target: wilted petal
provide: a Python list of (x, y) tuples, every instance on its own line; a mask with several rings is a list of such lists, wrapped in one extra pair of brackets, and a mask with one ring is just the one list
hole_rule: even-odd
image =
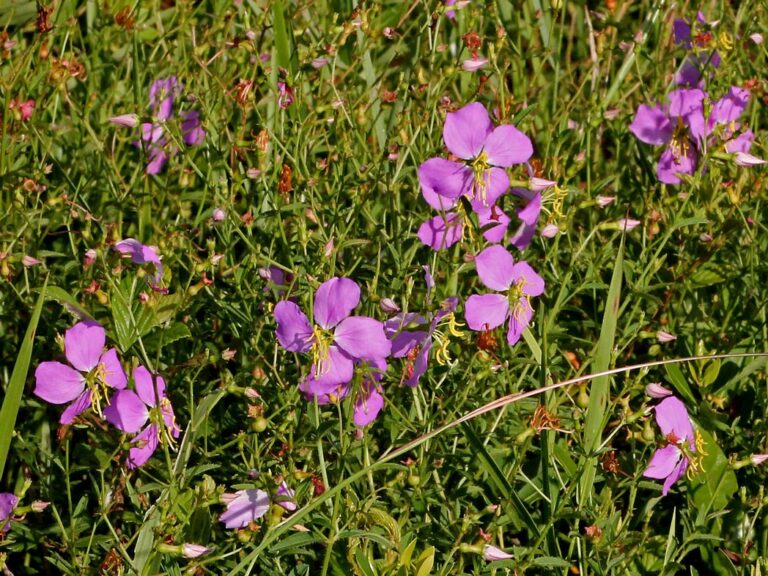
[(638, 139), (647, 144), (656, 145), (662, 145), (666, 143), (671, 139), (674, 127), (660, 105), (654, 107), (650, 107), (646, 105), (640, 105), (638, 109), (634, 120), (630, 126), (630, 130)]
[(533, 313), (532, 307), (527, 299), (520, 299), (510, 312), (508, 327), (507, 338), (508, 344), (511, 346), (515, 345), (519, 340), (526, 328), (529, 326)]
[(545, 282), (537, 272), (525, 261), (520, 261), (514, 265), (512, 273), (512, 281), (517, 284), (522, 283), (522, 292), (527, 296), (533, 297), (541, 295), (544, 291), (545, 287)]
[(450, 200), (454, 200), (463, 195), (470, 193), (473, 180), (472, 170), (465, 165), (442, 158), (431, 158), (419, 166), (417, 172), (420, 185), (425, 199), (435, 209), (449, 209), (454, 204), (444, 201), (435, 205), (433, 195), (436, 194)]
[(51, 361), (41, 363), (35, 371), (36, 385), (33, 393), (47, 402), (54, 404), (63, 404), (75, 400), (83, 391), (86, 385), (84, 377), (77, 371), (70, 367), (59, 362)]
[(332, 328), (349, 315), (358, 304), (360, 299), (360, 288), (354, 281), (347, 278), (333, 277), (322, 284), (318, 289), (315, 295), (313, 312), (315, 322), (325, 329)]
[(674, 471), (678, 464), (682, 454), (677, 446), (671, 444), (656, 450), (653, 455), (646, 470), (642, 473), (644, 477), (656, 479), (662, 479), (666, 478)]
[(302, 353), (307, 352), (311, 349), (313, 338), (313, 331), (308, 319), (298, 305), (290, 301), (281, 301), (275, 306), (274, 313), (275, 320), (277, 324), (276, 335), (278, 341), (283, 348), (289, 351)]
[(344, 351), (354, 358), (365, 359), (385, 358), (390, 355), (392, 345), (385, 335), (383, 323), (371, 318), (360, 316), (353, 316), (342, 320), (335, 330), (334, 341)]
[(94, 322), (82, 321), (65, 331), (65, 355), (72, 366), (83, 372), (88, 372), (98, 365), (105, 344), (106, 336), (102, 326)]
[(668, 397), (660, 402), (655, 408), (656, 421), (664, 436), (674, 435), (680, 441), (687, 440), (690, 447), (695, 450), (693, 443), (694, 435), (692, 425), (686, 408), (682, 401), (675, 397)]
[(220, 522), (224, 523), (226, 528), (231, 529), (246, 527), (249, 523), (261, 517), (269, 510), (270, 504), (269, 494), (262, 490), (252, 490), (241, 490), (236, 493), (236, 498), (229, 502), (226, 510), (219, 518)]
[(463, 218), (460, 214), (448, 212), (445, 216), (438, 216), (423, 223), (418, 230), (417, 234), (422, 243), (437, 251), (449, 248), (462, 239), (464, 222)]
[(481, 152), (484, 142), (492, 130), (492, 124), (489, 116), (484, 106), (478, 102), (474, 102), (463, 107), (455, 112), (447, 114), (443, 132), (444, 141), (450, 152), (462, 159), (467, 160), (474, 158)]
[(82, 413), (90, 407), (92, 402), (91, 399), (91, 389), (86, 389), (76, 400), (65, 409), (60, 418), (59, 422), (63, 425), (70, 425), (78, 415)]
[(475, 261), (478, 275), (483, 284), (487, 287), (497, 291), (504, 291), (509, 288), (514, 278), (514, 260), (507, 250), (501, 246), (497, 245), (493, 245), (486, 248), (475, 257)]
[(103, 366), (105, 382), (111, 387), (118, 390), (124, 389), (127, 384), (127, 377), (117, 355), (116, 349), (112, 348), (103, 353), (98, 363)]
[(494, 166), (506, 167), (527, 162), (533, 154), (533, 147), (530, 139), (513, 125), (500, 125), (494, 129), (485, 141), (483, 150), (487, 154), (489, 163)]
[(490, 294), (478, 295), (476, 294), (469, 297), (465, 304), (465, 318), (470, 329), (476, 331), (481, 331), (493, 329), (503, 324), (509, 313), (509, 303), (506, 295), (498, 294)]
[(143, 466), (155, 452), (159, 443), (159, 430), (155, 424), (150, 424), (139, 434), (134, 437), (131, 442), (134, 446), (130, 448), (127, 463), (128, 469), (133, 469)]
[(146, 423), (149, 417), (147, 406), (139, 397), (136, 393), (130, 390), (121, 390), (114, 394), (109, 405), (104, 410), (104, 415), (107, 421), (120, 430), (127, 433), (137, 433)]

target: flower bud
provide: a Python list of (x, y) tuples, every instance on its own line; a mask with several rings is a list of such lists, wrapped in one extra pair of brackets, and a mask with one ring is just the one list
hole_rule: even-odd
[(548, 224), (541, 230), (540, 235), (543, 237), (548, 238), (552, 238), (556, 236), (559, 232), (559, 227), (555, 224)]
[(26, 267), (29, 267), (41, 264), (41, 261), (31, 256), (25, 255), (24, 255), (21, 260), (22, 264)]
[(384, 312), (389, 313), (396, 313), (400, 311), (400, 307), (390, 298), (383, 298), (380, 302), (380, 307)]
[(196, 544), (190, 544), (186, 543), (182, 545), (182, 553), (185, 558), (196, 558), (206, 554), (210, 552), (210, 549), (204, 546)]
[(658, 383), (651, 383), (646, 386), (645, 391), (646, 395), (652, 398), (657, 399), (661, 399), (672, 395), (673, 393)]
[(502, 550), (494, 546), (487, 544), (483, 549), (483, 556), (486, 561), (494, 561), (512, 559), (513, 555)]
[(112, 123), (121, 126), (131, 128), (135, 128), (139, 123), (139, 117), (135, 114), (125, 114), (113, 117), (108, 120)]
[(761, 159), (756, 157), (751, 154), (743, 152), (737, 152), (734, 159), (735, 163), (739, 166), (746, 167), (761, 165), (766, 163), (766, 160)]
[(471, 58), (463, 61), (462, 66), (463, 70), (469, 72), (474, 72), (480, 70), (488, 64), (488, 60), (483, 58)]
[(212, 215), (212, 219), (216, 222), (220, 222), (224, 220), (226, 216), (226, 212), (222, 209), (220, 208), (216, 208), (215, 210), (214, 208)]
[(37, 500), (32, 502), (30, 507), (33, 512), (39, 513), (45, 510), (51, 503)]
[(754, 454), (750, 456), (750, 460), (753, 465), (756, 466), (760, 465), (767, 461), (768, 461), (768, 454)]
[(548, 189), (555, 185), (557, 182), (545, 179), (536, 177), (532, 177), (529, 181), (529, 190), (536, 192), (540, 192)]

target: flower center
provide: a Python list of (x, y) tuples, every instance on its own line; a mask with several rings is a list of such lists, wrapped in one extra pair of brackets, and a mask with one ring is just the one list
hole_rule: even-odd
[(525, 288), (527, 283), (524, 277), (512, 284), (508, 291), (508, 300), (511, 313), (514, 319), (519, 321), (524, 311), (525, 307), (522, 303), (527, 303), (530, 308), (530, 298), (526, 293)]
[(682, 118), (678, 117), (676, 125), (670, 142), (670, 146), (676, 163), (680, 163), (680, 159), (687, 157), (690, 149), (690, 142), (687, 129)]
[(324, 330), (318, 326), (314, 326), (310, 339), (313, 341), (311, 351), (315, 368), (315, 377), (318, 378), (330, 370), (330, 364), (329, 360), (330, 354), (329, 350), (333, 342), (333, 334), (326, 330)]
[(475, 198), (479, 196), (484, 206), (487, 206), (487, 189), (490, 183), (490, 166), (487, 153), (483, 151), (471, 162), (471, 168), (473, 172), (473, 186)]
[(105, 363), (99, 363), (96, 367), (89, 372), (85, 377), (86, 383), (91, 392), (91, 401), (94, 411), (103, 419), (102, 405), (102, 401), (109, 406), (108, 390), (109, 386), (106, 380), (108, 373)]

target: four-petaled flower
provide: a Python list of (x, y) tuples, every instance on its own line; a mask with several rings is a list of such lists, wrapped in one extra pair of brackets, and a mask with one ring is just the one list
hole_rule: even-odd
[(391, 344), (386, 337), (382, 323), (372, 318), (361, 316), (349, 316), (360, 301), (360, 290), (357, 284), (350, 279), (334, 277), (322, 284), (315, 294), (313, 310), (314, 327), (296, 303), (287, 300), (279, 302), (275, 307), (274, 314), (277, 325), (276, 335), (280, 345), (288, 351), (312, 354), (311, 376), (317, 385), (333, 387), (352, 381), (355, 359), (377, 361), (390, 355)]
[(501, 246), (493, 245), (483, 250), (475, 259), (478, 275), (482, 283), (489, 288), (506, 294), (487, 294), (470, 296), (465, 305), (465, 315), (468, 327), (476, 331), (485, 331), (494, 329), (508, 320), (507, 342), (511, 345), (516, 344), (529, 324), (533, 314), (530, 298), (541, 295), (544, 291), (545, 285), (544, 281), (525, 260), (515, 263), (511, 254)]
[(70, 365), (55, 361), (42, 362), (37, 368), (35, 374), (36, 383), (34, 394), (46, 401), (55, 404), (71, 403), (60, 416), (60, 424), (71, 424), (75, 418), (94, 403), (97, 412), (101, 414), (102, 402), (109, 402), (107, 395), (109, 387), (118, 390), (126, 388), (127, 379), (114, 347), (104, 351), (106, 336), (104, 328), (96, 322), (83, 321), (66, 330), (64, 340), (64, 354)]
[(643, 473), (644, 477), (656, 479), (664, 479), (662, 494), (666, 496), (671, 487), (686, 471), (689, 465), (691, 456), (696, 453), (696, 443), (692, 424), (685, 406), (682, 401), (672, 395), (663, 400), (654, 408), (656, 421), (666, 441), (666, 445), (656, 450), (651, 459), (647, 468)]
[[(160, 376), (154, 376), (143, 366), (138, 366), (133, 370), (134, 390), (120, 390), (114, 395), (110, 404), (103, 412), (109, 422), (122, 431), (131, 434), (137, 434), (132, 439), (127, 464), (130, 469), (140, 467), (153, 455), (159, 444), (162, 424), (173, 438), (178, 438), (180, 430), (176, 423), (172, 405), (165, 391), (165, 380)], [(148, 420), (151, 423), (142, 430)]]

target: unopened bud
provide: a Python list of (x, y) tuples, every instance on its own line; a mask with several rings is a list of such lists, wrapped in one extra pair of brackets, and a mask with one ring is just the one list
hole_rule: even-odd
[(380, 307), (384, 312), (389, 313), (396, 313), (400, 311), (400, 307), (390, 298), (383, 298), (380, 302)]
[(185, 558), (196, 558), (206, 554), (210, 552), (210, 549), (202, 545), (186, 543), (182, 545), (182, 553)]
[(30, 507), (33, 512), (38, 513), (44, 511), (50, 504), (50, 502), (36, 500), (31, 503)]
[(673, 393), (658, 383), (651, 383), (646, 386), (645, 393), (650, 397), (656, 399), (661, 399), (672, 395)]
[(483, 556), (486, 561), (495, 561), (511, 559), (513, 558), (513, 555), (502, 550), (494, 546), (487, 544), (483, 549)]
[(125, 127), (131, 128), (135, 128), (139, 123), (139, 117), (135, 114), (124, 114), (109, 118), (109, 121), (114, 124)]

